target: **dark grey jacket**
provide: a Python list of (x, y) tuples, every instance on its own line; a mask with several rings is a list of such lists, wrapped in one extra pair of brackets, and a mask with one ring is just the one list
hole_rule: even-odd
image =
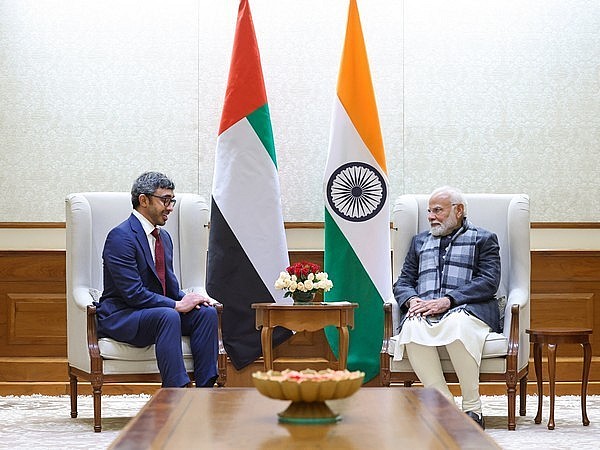
[[(452, 307), (462, 307), (470, 313), (489, 325), (493, 331), (500, 332), (498, 301), (495, 296), (499, 286), (501, 274), (501, 269), (498, 240), (495, 234), (483, 229), (471, 225), (471, 229), (476, 230), (477, 234), (473, 277), (470, 282), (446, 293), (452, 302)], [(414, 236), (400, 275), (393, 288), (395, 298), (398, 303), (400, 312), (400, 325), (404, 322), (408, 309), (407, 300), (420, 294), (416, 291), (419, 275), (418, 270), (421, 249), (429, 234), (429, 230)]]

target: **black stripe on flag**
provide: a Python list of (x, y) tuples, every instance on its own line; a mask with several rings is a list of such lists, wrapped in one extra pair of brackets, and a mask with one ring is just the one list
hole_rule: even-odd
[[(271, 295), (265, 284), (260, 278), (214, 200), (212, 198), (208, 254), (206, 289), (209, 295), (223, 304), (222, 328), (224, 345), (234, 367), (239, 370), (250, 364), (262, 355), (260, 332), (255, 326), (255, 311), (250, 307), (254, 303), (273, 301)], [(291, 331), (278, 326), (273, 333), (273, 346), (279, 345), (292, 335)], [(253, 226), (250, 222), (246, 226)]]

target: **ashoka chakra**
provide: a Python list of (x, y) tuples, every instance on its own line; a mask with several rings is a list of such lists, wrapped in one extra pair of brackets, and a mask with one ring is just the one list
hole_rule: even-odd
[(378, 214), (385, 202), (387, 195), (387, 189), (384, 178), (377, 170), (368, 164), (361, 162), (351, 162), (343, 165), (334, 171), (328, 180), (326, 194), (329, 205), (339, 216), (347, 220), (357, 222), (366, 221)]

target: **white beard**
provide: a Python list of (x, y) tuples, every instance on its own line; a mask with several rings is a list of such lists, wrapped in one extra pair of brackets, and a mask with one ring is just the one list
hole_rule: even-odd
[(432, 235), (438, 237), (447, 235), (457, 228), (458, 224), (458, 221), (456, 217), (449, 216), (445, 221), (439, 224), (432, 225), (430, 231)]

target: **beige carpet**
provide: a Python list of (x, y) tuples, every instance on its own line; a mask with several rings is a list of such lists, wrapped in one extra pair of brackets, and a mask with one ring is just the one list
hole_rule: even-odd
[[(75, 419), (70, 418), (70, 402), (68, 396), (35, 396), (0, 396), (0, 448), (13, 449), (107, 449), (119, 432), (151, 397), (146, 395), (103, 396), (103, 432), (97, 433), (92, 432), (93, 414), (91, 397), (79, 397), (79, 417)], [(544, 397), (543, 423), (537, 426), (533, 422), (537, 406), (537, 396), (528, 396), (526, 417), (517, 416), (517, 432), (506, 431), (506, 399), (502, 396), (483, 396), (487, 427), (486, 432), (504, 449), (530, 450), (535, 449), (600, 449), (600, 396), (589, 396), (587, 400), (588, 417), (592, 423), (587, 427), (581, 425), (580, 397), (574, 396), (557, 396), (555, 415), (556, 430), (551, 431), (546, 428), (549, 411), (549, 399)]]

